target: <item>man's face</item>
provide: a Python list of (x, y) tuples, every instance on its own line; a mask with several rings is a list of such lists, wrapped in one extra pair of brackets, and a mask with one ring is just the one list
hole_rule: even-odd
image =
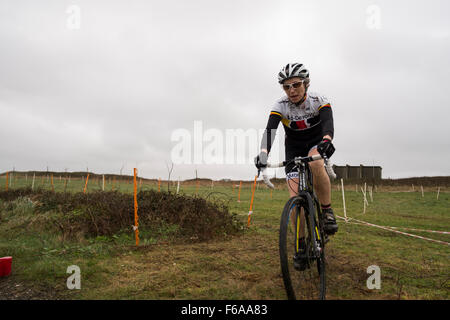
[(300, 102), (303, 97), (305, 93), (305, 86), (303, 83), (302, 79), (299, 77), (296, 77), (285, 80), (282, 85), (284, 90), (286, 93), (289, 99), (292, 103), (296, 103)]

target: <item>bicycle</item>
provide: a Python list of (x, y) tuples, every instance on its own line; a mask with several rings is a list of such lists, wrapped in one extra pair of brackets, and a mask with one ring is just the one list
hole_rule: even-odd
[(323, 222), (319, 202), (313, 190), (313, 177), (308, 164), (309, 162), (324, 159), (326, 170), (329, 176), (336, 178), (330, 163), (327, 158), (319, 155), (305, 157), (299, 157), (276, 164), (268, 164), (262, 171), (264, 182), (271, 188), (275, 188), (266, 174), (266, 169), (283, 167), (293, 162), (299, 174), (298, 194), (287, 201), (282, 212), (279, 235), (279, 250), (281, 267), (284, 284), (288, 299), (293, 300), (302, 298), (307, 299), (326, 299), (325, 244), (328, 240), (323, 228)]

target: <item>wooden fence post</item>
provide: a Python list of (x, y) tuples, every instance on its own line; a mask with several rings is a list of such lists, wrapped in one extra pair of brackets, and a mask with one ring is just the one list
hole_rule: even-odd
[(89, 174), (88, 172), (86, 179), (85, 186), (83, 192), (85, 194), (87, 190), (87, 187), (89, 178)]
[(9, 172), (6, 172), (6, 183), (5, 190), (8, 191), (9, 183)]
[(138, 225), (139, 227), (138, 218), (138, 212), (137, 193), (137, 182), (136, 180), (137, 170), (138, 169), (134, 168), (134, 177), (133, 181), (134, 185), (134, 209), (135, 221), (135, 225), (133, 228), (135, 232), (136, 244), (136, 246), (139, 246), (139, 232)]
[(253, 205), (254, 197), (256, 186), (257, 175), (256, 174), (254, 181), (254, 183), (252, 189), (252, 195), (251, 200), (250, 207), (248, 215), (248, 220), (247, 227), (249, 227), (250, 226), (251, 218), (253, 212), (252, 209)]

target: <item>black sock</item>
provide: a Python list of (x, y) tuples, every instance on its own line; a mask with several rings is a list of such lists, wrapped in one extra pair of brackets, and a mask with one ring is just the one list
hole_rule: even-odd
[(321, 203), (321, 208), (322, 210), (331, 208), (331, 203), (326, 205), (322, 204)]

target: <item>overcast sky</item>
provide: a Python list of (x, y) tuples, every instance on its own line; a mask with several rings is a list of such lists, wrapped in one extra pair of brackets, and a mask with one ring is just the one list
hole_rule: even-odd
[[(149, 178), (167, 178), (166, 163), (172, 162), (171, 153), (177, 142), (172, 140), (173, 133), (183, 128), (194, 135), (194, 121), (201, 121), (203, 130), (216, 129), (225, 134), (227, 129), (258, 130), (265, 127), (271, 106), (283, 93), (275, 78), (280, 68), (288, 62), (302, 62), (309, 68), (311, 76), (310, 90), (323, 94), (331, 100), (334, 114), (336, 152), (332, 159), (338, 165), (382, 165), (384, 178), (450, 175), (449, 83), (450, 59), (450, 1), (413, 1), (318, 0), (310, 1), (230, 1), (200, 0), (142, 1), (42, 1), (1, 0), (0, 8), (0, 171), (27, 170), (83, 171), (87, 169), (97, 173), (132, 173), (132, 168), (137, 167), (141, 176)], [(248, 164), (175, 164), (172, 178), (192, 179), (196, 168), (200, 177), (252, 179), (257, 171), (248, 160)], [(252, 159), (258, 153), (255, 145), (249, 147)], [(285, 135), (280, 123), (278, 137)], [(277, 140), (282, 153), (282, 140)]]

